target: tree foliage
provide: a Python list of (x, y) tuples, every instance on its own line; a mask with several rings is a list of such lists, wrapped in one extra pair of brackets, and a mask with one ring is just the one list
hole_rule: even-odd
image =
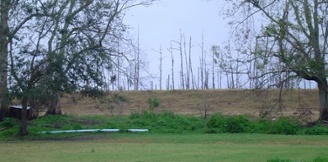
[[(248, 23), (251, 21), (260, 20), (262, 25), (252, 41), (256, 44), (252, 51), (254, 58), (261, 61), (265, 67), (271, 62), (275, 62), (281, 66), (275, 71), (280, 74), (284, 73), (291, 77), (296, 77), (317, 82), (319, 91), (320, 107), (320, 120), (328, 120), (328, 108), (327, 75), (327, 60), (326, 56), (328, 53), (328, 1), (312, 0), (265, 0), (261, 1), (255, 0), (235, 0), (231, 1), (232, 6), (229, 11), (230, 14), (242, 14), (244, 18), (234, 22), (237, 28), (242, 24)], [(246, 30), (241, 30), (244, 35)]]
[[(103, 70), (112, 70), (113, 64), (112, 58), (115, 56), (124, 56), (118, 52), (116, 44), (125, 40), (124, 35), (127, 27), (123, 22), (124, 11), (132, 7), (139, 5), (148, 5), (152, 0), (145, 1), (129, 0), (115, 0), (111, 1), (93, 0), (33, 0), (23, 1), (7, 0), (0, 3), (7, 3), (7, 12), (0, 15), (7, 14), (8, 18), (6, 22), (9, 25), (5, 34), (7, 42), (3, 46), (10, 47), (2, 54), (8, 57), (0, 64), (8, 67), (10, 73), (8, 86), (11, 93), (18, 99), (20, 99), (23, 105), (23, 113), (26, 113), (26, 107), (29, 102), (39, 100), (48, 106), (47, 114), (60, 114), (61, 112), (58, 103), (60, 96), (64, 93), (69, 93), (87, 87), (94, 87), (103, 86), (104, 82)], [(20, 134), (26, 134), (26, 128), (22, 128)], [(26, 125), (26, 121), (22, 120), (22, 125)]]

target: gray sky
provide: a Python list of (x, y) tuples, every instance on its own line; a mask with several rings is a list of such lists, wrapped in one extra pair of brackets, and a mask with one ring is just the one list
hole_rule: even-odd
[[(158, 52), (161, 45), (164, 57), (163, 64), (164, 64), (163, 73), (164, 79), (168, 75), (171, 64), (170, 57), (171, 57), (167, 49), (170, 47), (170, 41), (174, 40), (178, 41), (180, 37), (180, 31), (185, 35), (187, 40), (192, 36), (192, 41), (193, 47), (192, 51), (193, 59), (197, 64), (199, 62), (200, 52), (200, 45), (202, 41), (202, 34), (204, 38), (205, 49), (207, 53), (212, 45), (217, 45), (228, 39), (229, 35), (229, 31), (227, 23), (220, 14), (220, 9), (222, 9), (218, 1), (212, 0), (213, 1), (201, 0), (162, 0), (148, 7), (140, 6), (129, 10), (126, 14), (125, 22), (131, 27), (130, 34), (136, 41), (138, 30), (139, 27), (140, 41), (140, 45), (143, 57), (149, 65), (150, 73), (154, 74), (157, 77), (159, 77), (158, 66), (159, 68), (159, 56)], [(178, 54), (176, 51), (176, 63), (178, 67)], [(176, 68), (176, 73), (178, 73), (179, 67)]]
[(221, 41), (223, 37), (227, 37), (227, 26), (223, 19), (219, 14), (220, 8), (219, 3), (214, 0), (213, 1), (199, 0), (162, 0), (148, 7), (137, 7), (130, 10), (126, 16), (126, 21), (134, 30), (135, 33), (139, 25), (141, 44), (147, 48), (157, 48), (161, 44), (167, 44), (170, 40), (179, 38), (179, 32), (180, 30), (187, 35), (191, 36), (196, 40), (200, 39), (203, 32), (207, 43), (216, 43)]
[[(227, 20), (223, 18), (223, 8), (227, 9), (226, 2), (219, 0), (160, 0), (149, 7), (139, 6), (131, 9), (126, 13), (125, 22), (131, 27), (130, 34), (133, 39), (137, 40), (137, 34), (139, 28), (140, 40), (141, 56), (148, 65), (147, 69), (154, 77), (143, 81), (144, 85), (149, 85), (150, 81), (153, 81), (159, 88), (159, 52), (158, 52), (161, 45), (164, 57), (163, 64), (163, 81), (162, 86), (165, 90), (166, 80), (167, 76), (170, 74), (171, 64), (171, 56), (167, 49), (170, 47), (170, 43), (172, 40), (179, 41), (180, 37), (180, 31), (185, 35), (187, 42), (191, 36), (192, 38), (192, 59), (195, 77), (197, 74), (197, 69), (199, 66), (201, 51), (202, 35), (204, 39), (205, 51), (207, 55), (209, 67), (211, 62), (210, 51), (211, 46), (215, 45), (224, 46), (224, 42), (230, 40), (231, 30)], [(180, 66), (179, 51), (175, 51), (174, 55), (175, 59), (175, 74), (176, 82), (175, 87), (179, 87), (178, 82)], [(258, 17), (252, 21), (256, 24), (260, 24), (264, 21)], [(149, 76), (146, 72), (142, 74), (146, 77)], [(253, 26), (253, 28), (257, 28), (257, 26)], [(149, 89), (149, 86), (144, 88)]]

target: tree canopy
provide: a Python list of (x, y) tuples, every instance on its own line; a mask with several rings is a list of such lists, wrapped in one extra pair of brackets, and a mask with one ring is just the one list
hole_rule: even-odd
[[(231, 15), (243, 15), (233, 22), (234, 27), (243, 29), (241, 34), (245, 36), (245, 38), (251, 41), (256, 45), (252, 47), (251, 53), (254, 59), (261, 62), (264, 66), (268, 66), (271, 62), (276, 62), (281, 66), (274, 72), (281, 74), (288, 74), (288, 77), (296, 77), (317, 82), (319, 92), (320, 106), (320, 116), (319, 120), (328, 120), (328, 114), (327, 69), (328, 39), (328, 1), (312, 0), (261, 0), (234, 0), (229, 1), (231, 5), (228, 12)], [(256, 23), (261, 23), (258, 30), (252, 40), (248, 35), (253, 28), (242, 26), (252, 21)]]
[[(47, 114), (61, 114), (58, 102), (61, 94), (83, 89), (85, 87), (96, 87), (104, 85), (104, 79), (103, 70), (112, 70), (113, 64), (113, 57), (125, 56), (117, 50), (117, 43), (125, 40), (126, 25), (123, 23), (124, 11), (134, 6), (150, 4), (153, 0), (137, 1), (139, 0), (115, 0), (111, 1), (93, 0), (29, 0), (25, 1), (7, 0), (1, 2), (1, 26), (0, 30), (1, 60), (0, 64), (2, 68), (1, 75), (2, 82), (1, 89), (1, 94), (5, 92), (7, 88), (14, 97), (20, 100), (23, 106), (22, 117), (25, 117), (27, 104), (34, 102), (42, 102), (48, 107)], [(26, 119), (22, 119), (20, 134), (25, 136), (26, 132)]]

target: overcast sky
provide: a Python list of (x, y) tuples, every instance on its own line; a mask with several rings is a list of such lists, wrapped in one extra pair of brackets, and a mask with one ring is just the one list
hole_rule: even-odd
[[(220, 13), (220, 9), (222, 9), (218, 1), (214, 0), (210, 1), (206, 0), (161, 0), (148, 7), (139, 6), (129, 10), (126, 14), (125, 22), (131, 27), (130, 32), (131, 36), (135, 39), (137, 38), (138, 29), (139, 27), (140, 41), (140, 45), (143, 56), (149, 64), (150, 72), (158, 77), (159, 57), (158, 51), (161, 45), (164, 56), (164, 79), (168, 75), (171, 62), (170, 61), (170, 55), (167, 49), (169, 48), (171, 39), (178, 41), (180, 37), (180, 31), (185, 35), (187, 40), (191, 36), (193, 47), (192, 52), (194, 61), (199, 62), (200, 45), (202, 41), (202, 34), (204, 38), (205, 49), (207, 53), (212, 45), (217, 45), (228, 39), (229, 33), (228, 25)], [(177, 54), (177, 60), (179, 55)]]
[(227, 36), (227, 25), (220, 14), (220, 6), (215, 0), (211, 1), (203, 0), (162, 0), (148, 7), (135, 7), (128, 12), (126, 16), (126, 23), (136, 30), (139, 28), (143, 47), (150, 48), (154, 45), (158, 47), (161, 44), (165, 44), (171, 40), (179, 38), (179, 32), (180, 30), (187, 35), (190, 35), (196, 39), (201, 38), (202, 31), (208, 42), (214, 43), (218, 42)]
[[(210, 56), (210, 48), (214, 45), (224, 46), (224, 42), (229, 40), (231, 31), (228, 24), (228, 20), (223, 18), (223, 8), (227, 9), (225, 1), (221, 0), (158, 0), (160, 1), (148, 7), (141, 6), (131, 9), (126, 15), (125, 22), (131, 27), (130, 32), (131, 37), (137, 40), (137, 34), (139, 28), (141, 54), (144, 61), (148, 63), (147, 71), (155, 76), (151, 79), (158, 88), (159, 80), (159, 48), (161, 45), (164, 57), (163, 64), (163, 84), (162, 86), (165, 90), (166, 80), (167, 76), (170, 74), (171, 64), (171, 56), (167, 49), (170, 47), (170, 43), (172, 40), (179, 41), (180, 35), (180, 31), (185, 35), (187, 40), (191, 36), (193, 45), (192, 52), (192, 59), (194, 67), (194, 75), (197, 75), (196, 69), (199, 67), (199, 62), (201, 54), (201, 50), (200, 46), (202, 42), (202, 37), (203, 35), (206, 53)], [(175, 79), (179, 78), (180, 62), (178, 51), (175, 51)], [(258, 17), (255, 21), (261, 24), (264, 21)], [(146, 86), (150, 84), (149, 77), (148, 80), (143, 82)], [(179, 88), (178, 79), (175, 86)], [(210, 57), (208, 57), (208, 63), (212, 62), (211, 61)], [(144, 77), (149, 75), (144, 73)], [(146, 89), (151, 87), (147, 86)]]

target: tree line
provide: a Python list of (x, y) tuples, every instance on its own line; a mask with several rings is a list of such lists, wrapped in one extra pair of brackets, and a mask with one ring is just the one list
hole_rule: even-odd
[[(166, 90), (215, 89), (257, 89), (268, 88), (273, 89), (277, 88), (294, 89), (300, 88), (307, 89), (315, 88), (314, 83), (290, 76), (283, 73), (275, 72), (283, 67), (279, 60), (273, 59), (264, 60), (261, 58), (255, 58), (248, 46), (243, 46), (244, 49), (237, 48), (238, 46), (230, 40), (219, 45), (206, 46), (205, 35), (200, 42), (197, 42), (191, 37), (181, 31), (178, 40), (170, 40), (168, 48), (160, 45), (159, 49), (148, 54), (157, 56), (155, 60), (151, 60), (152, 64), (150, 68), (147, 64), (147, 58), (142, 50), (136, 46), (135, 59), (134, 65), (125, 70), (130, 72), (130, 75), (125, 75), (124, 72), (118, 71), (114, 74), (116, 81), (112, 83), (112, 79), (108, 85), (112, 87), (104, 87), (104, 90), (138, 90)], [(131, 84), (131, 78), (139, 81)], [(155, 68), (151, 73), (146, 69)]]

